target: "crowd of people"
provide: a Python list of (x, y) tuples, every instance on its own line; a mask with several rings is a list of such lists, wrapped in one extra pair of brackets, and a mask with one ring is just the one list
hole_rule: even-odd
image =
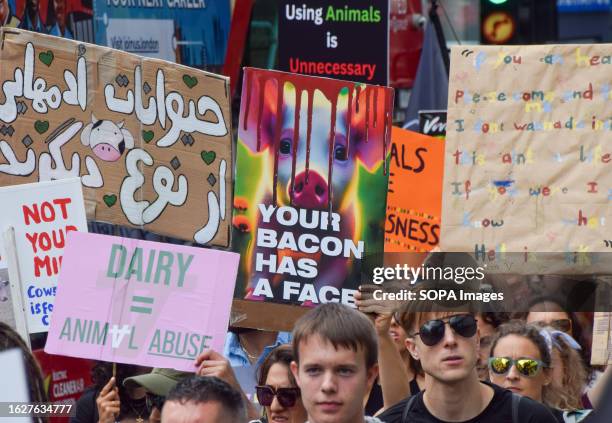
[[(488, 422), (604, 422), (611, 417), (605, 410), (606, 385), (612, 385), (611, 368), (591, 368), (576, 335), (578, 323), (575, 314), (551, 306), (552, 300), (541, 301), (531, 312), (518, 314), (482, 312), (476, 304), (462, 305), (461, 309), (443, 308), (435, 302), (415, 301), (402, 303), (392, 312), (365, 313), (369, 304), (358, 295), (360, 311), (340, 304), (323, 304), (311, 310), (296, 322), (291, 334), (240, 329), (234, 329), (228, 334), (223, 354), (211, 350), (203, 352), (194, 363), (193, 373), (118, 364), (113, 374), (111, 363), (100, 363), (93, 368), (93, 384), (78, 401), (73, 423), (147, 421), (153, 422), (320, 423)], [(27, 361), (32, 398), (41, 401), (45, 398), (38, 365), (18, 336), (5, 324), (0, 329), (0, 349), (15, 347), (23, 349)], [(256, 403), (247, 397), (234, 372), (232, 366), (256, 365)]]

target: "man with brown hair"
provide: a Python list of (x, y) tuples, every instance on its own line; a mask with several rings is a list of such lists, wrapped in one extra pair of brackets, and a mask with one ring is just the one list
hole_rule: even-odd
[[(548, 423), (556, 423), (555, 418), (546, 407), (528, 398), (515, 396), (509, 391), (487, 382), (479, 381), (476, 368), (479, 349), (479, 334), (476, 319), (476, 306), (474, 302), (464, 303), (455, 302), (411, 301), (403, 306), (398, 315), (407, 334), (406, 345), (414, 360), (419, 360), (427, 378), (427, 389), (416, 395), (403, 400), (380, 415), (381, 420), (388, 423), (420, 422), (468, 422), (472, 423), (487, 422), (503, 423), (507, 422)], [(433, 289), (428, 283), (416, 289), (416, 298), (420, 298), (419, 291)], [(446, 289), (462, 289), (459, 287), (450, 285)]]
[(291, 369), (301, 390), (302, 401), (308, 414), (309, 423), (378, 423), (380, 419), (364, 416), (365, 399), (369, 393), (378, 373), (376, 332), (372, 324), (366, 316), (344, 305), (328, 303), (311, 310), (296, 322), (293, 333), (293, 347), (295, 360), (291, 365)]

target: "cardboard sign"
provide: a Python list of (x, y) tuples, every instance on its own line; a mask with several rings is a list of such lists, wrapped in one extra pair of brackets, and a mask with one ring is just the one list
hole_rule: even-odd
[(87, 227), (81, 183), (77, 177), (63, 180), (20, 185), (0, 188), (0, 224), (2, 231), (10, 226), (14, 228), (15, 246), (4, 245), (8, 255), (14, 254), (15, 262), (9, 262), (11, 281), (21, 287), (21, 294), (23, 299), (28, 329), (29, 333), (46, 332), (49, 326), (49, 318), (52, 312), (67, 234), (72, 231), (87, 231)]
[(353, 0), (347, 5), (347, 1), (329, 0), (281, 0), (279, 4), (278, 40), (279, 44), (279, 70), (317, 76), (322, 76), (371, 84), (387, 85), (388, 79), (389, 33), (388, 28), (389, 0)]
[(444, 141), (393, 126), (390, 159), (390, 167), (385, 230), (385, 252), (426, 252), (438, 245), (440, 234), (440, 221), (442, 197), (442, 183), (444, 167)]
[(207, 1), (203, 0), (183, 1), (174, 0), (146, 3), (147, 8), (143, 3), (114, 0), (94, 0), (94, 4), (96, 16), (105, 16), (105, 22), (95, 26), (96, 34), (96, 43), (132, 53), (171, 61), (199, 68), (223, 64), (226, 52), (230, 18), (230, 0), (221, 0)]
[(221, 350), (227, 330), (239, 256), (235, 253), (94, 234), (70, 233), (65, 254), (54, 314), (45, 349), (46, 353), (155, 367), (173, 368), (186, 371), (194, 371), (194, 359), (205, 349)]
[(612, 150), (604, 141), (612, 135), (612, 93), (610, 75), (612, 68), (612, 44), (589, 45), (503, 46), (476, 46), (452, 48), (445, 163), (441, 248), (445, 251), (471, 251), (479, 257), (504, 252), (581, 252), (586, 253), (610, 251), (612, 243), (610, 239), (612, 171)]
[(228, 78), (153, 59), (147, 59), (110, 49), (19, 30), (5, 29), (2, 35), (4, 41), (0, 56), (0, 84), (5, 102), (0, 105), (0, 132), (3, 136), (0, 142), (0, 186), (81, 176), (89, 217), (95, 220), (142, 228), (164, 235), (205, 244), (229, 246), (229, 200), (232, 191), (229, 90)]
[(444, 139), (446, 135), (447, 115), (446, 110), (424, 110), (419, 112), (419, 132), (425, 135)]
[[(241, 253), (241, 262), (235, 298), (295, 305), (311, 305), (331, 301), (354, 305), (353, 296), (360, 280), (360, 273), (376, 253), (382, 253), (388, 171), (384, 167), (384, 159), (389, 153), (393, 91), (388, 88), (247, 68), (243, 85), (239, 132), (233, 220), (234, 232), (233, 250)], [(265, 310), (272, 310), (263, 306), (262, 311), (245, 316), (247, 321), (237, 324), (260, 328), (268, 324)]]
[[(44, 386), (50, 404), (71, 404), (76, 407), (76, 402), (87, 388), (92, 385), (92, 378), (91, 371), (95, 362), (88, 360), (47, 354), (41, 349), (32, 351), (42, 370)], [(49, 417), (49, 423), (60, 423), (65, 422), (65, 418), (57, 417)]]

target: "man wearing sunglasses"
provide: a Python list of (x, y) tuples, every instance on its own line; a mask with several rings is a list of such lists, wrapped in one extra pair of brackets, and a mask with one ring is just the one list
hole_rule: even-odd
[[(468, 306), (463, 306), (461, 311), (437, 311), (432, 303), (414, 301), (404, 305), (400, 311), (401, 322), (412, 321), (412, 327), (403, 327), (407, 334), (406, 345), (413, 358), (419, 360), (426, 375), (427, 388), (416, 395), (403, 400), (380, 415), (382, 421), (389, 423), (426, 422), (487, 422), (504, 423), (508, 422), (555, 423), (555, 419), (544, 406), (528, 398), (513, 397), (511, 392), (486, 382), (479, 382), (476, 366), (479, 350), (479, 336), (475, 312)], [(416, 318), (407, 319), (407, 313), (416, 313)]]
[(295, 359), (291, 364), (291, 370), (301, 391), (303, 404), (308, 414), (308, 423), (382, 423), (378, 418), (364, 416), (365, 401), (378, 374), (376, 333), (373, 325), (367, 317), (356, 310), (340, 304), (329, 303), (321, 305), (302, 316), (295, 324), (293, 334), (293, 348)]

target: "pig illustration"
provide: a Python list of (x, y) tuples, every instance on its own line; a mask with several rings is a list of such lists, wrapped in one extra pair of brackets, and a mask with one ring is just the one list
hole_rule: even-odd
[[(252, 216), (252, 227), (276, 232), (278, 242), (284, 233), (290, 232), (299, 245), (300, 234), (306, 233), (319, 244), (319, 251), (310, 253), (289, 248), (279, 248), (275, 251), (257, 245), (256, 235), (245, 249), (248, 262), (243, 264), (243, 273), (251, 280), (245, 287), (245, 295), (251, 298), (260, 278), (269, 278), (275, 302), (312, 302), (343, 301), (346, 296), (342, 288), (354, 288), (358, 285), (361, 259), (367, 254), (366, 247), (382, 248), (382, 227), (385, 211), (386, 178), (382, 166), (385, 149), (385, 127), (388, 123), (390, 94), (384, 89), (346, 82), (279, 73), (247, 74), (242, 99), (239, 139), (253, 157), (261, 157), (267, 171), (261, 172), (258, 192), (248, 205), (249, 213), (242, 205), (238, 215), (243, 232), (248, 216)], [(277, 212), (285, 210), (284, 221), (292, 214), (288, 208), (295, 209), (301, 218), (294, 226), (279, 224), (278, 216), (269, 218), (271, 207), (276, 207)], [(264, 254), (267, 261), (271, 253), (277, 255), (277, 268), (282, 267), (285, 272), (270, 272), (270, 265), (258, 266), (256, 261), (257, 253)], [(281, 263), (284, 257), (291, 257), (295, 263), (308, 258), (316, 267), (316, 277), (312, 275), (307, 266), (283, 267)], [(327, 237), (337, 238), (344, 248), (340, 254), (326, 254), (323, 239)], [(373, 184), (369, 196), (358, 198), (366, 173), (380, 185)], [(313, 285), (315, 295), (302, 295), (305, 284)], [(327, 245), (327, 251), (340, 244), (334, 242)], [(377, 199), (368, 204), (367, 198)], [(276, 241), (268, 239), (268, 246)], [(259, 176), (251, 173), (250, 179)]]

